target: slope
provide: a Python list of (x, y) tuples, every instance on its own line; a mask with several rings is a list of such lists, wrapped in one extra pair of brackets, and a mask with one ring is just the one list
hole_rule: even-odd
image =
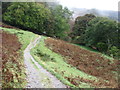
[(32, 56), (31, 57), (30, 51), (35, 45), (36, 47), (36, 45), (39, 41), (41, 38), (40, 36), (33, 41), (35, 42), (31, 42), (27, 47), (24, 52), (24, 56), (25, 60), (24, 60), (27, 72), (27, 79), (28, 83), (27, 84), (27, 88), (65, 88), (67, 87), (63, 84), (56, 78), (50, 73), (44, 69), (41, 65), (38, 64), (38, 62), (36, 62)]
[(100, 88), (114, 88), (118, 87), (118, 76), (117, 72), (118, 68), (117, 69), (118, 64), (118, 60), (113, 59), (109, 59), (101, 54), (100, 53), (96, 53), (82, 48), (78, 46), (59, 40), (51, 38), (46, 37), (42, 37), (42, 39), (40, 42), (31, 52), (37, 62), (43, 66), (45, 68), (52, 73), (58, 78), (65, 84), (69, 85), (71, 87), (89, 88), (93, 87)]
[[(33, 48), (32, 47), (31, 53), (34, 58), (38, 64), (39, 64), (50, 72), (54, 75), (62, 82), (69, 87), (91, 88), (95, 87), (98, 88), (114, 88), (118, 87), (117, 69), (118, 64), (118, 60), (112, 59), (113, 58), (108, 58), (99, 53), (97, 53), (87, 50), (75, 45), (59, 40), (47, 37), (41, 36), (41, 38), (38, 44)], [(23, 63), (23, 52), (31, 42), (33, 42), (33, 40), (39, 36), (35, 34), (27, 31), (12, 29), (4, 28), (0, 28), (12, 34), (17, 35), (18, 38), (21, 43), (21, 49), (18, 51), (21, 53), (22, 57), (21, 59), (21, 63)], [(30, 60), (30, 64), (32, 64), (33, 68), (36, 67), (36, 66), (34, 62)]]
[[(38, 38), (38, 35), (35, 34), (27, 31), (19, 30), (15, 28), (10, 29), (8, 28), (3, 28), (1, 27), (2, 30), (7, 32), (8, 34), (7, 36), (6, 35), (6, 40), (3, 40), (3, 41), (5, 48), (9, 48), (16, 49), (17, 46), (17, 52), (15, 49), (14, 52), (15, 54), (11, 53), (8, 49), (9, 55), (3, 55), (2, 58), (5, 58), (2, 63), (4, 63), (6, 61), (7, 57), (10, 58), (11, 54), (13, 58), (7, 61), (9, 62), (6, 63), (10, 63), (10, 67), (6, 65), (4, 65), (3, 70), (3, 74), (2, 72), (3, 78), (4, 78), (6, 75), (8, 78), (3, 79), (3, 83), (2, 88), (65, 88), (67, 87), (63, 84), (55, 77), (50, 73), (47, 71), (37, 63), (31, 55), (30, 53), (30, 49), (34, 47), (40, 39), (40, 35)], [(19, 52), (19, 54), (21, 58), (19, 60), (16, 53)], [(10, 39), (7, 39), (7, 37), (8, 35), (11, 35), (11, 37), (8, 37)], [(9, 79), (10, 77), (10, 83), (7, 83)], [(5, 69), (7, 73), (4, 73), (4, 71)], [(13, 62), (16, 60), (18, 62)], [(7, 44), (6, 41), (9, 41)], [(3, 34), (4, 37), (4, 33), (0, 33)], [(24, 57), (23, 59), (23, 55), (24, 53)], [(20, 45), (21, 47), (21, 48), (19, 47)], [(5, 51), (4, 48), (3, 51)], [(13, 59), (14, 57), (15, 59), (15, 60)], [(10, 73), (8, 72), (11, 71)], [(15, 41), (16, 39), (16, 43)], [(7, 67), (7, 71), (6, 69)], [(12, 72), (11, 70), (12, 68)], [(12, 37), (13, 36), (15, 37)], [(19, 44), (16, 44), (17, 43)], [(13, 77), (15, 78), (12, 78)]]
[(31, 41), (38, 36), (30, 32), (22, 31), (24, 30), (19, 30), (16, 28), (13, 29), (0, 27), (1, 31), (0, 36), (1, 34), (1, 39), (0, 48), (2, 51), (0, 52), (2, 57), (2, 88), (21, 88), (25, 87), (26, 83), (25, 77), (26, 78), (25, 68), (23, 56), (23, 52), (24, 50), (30, 42)]
[(3, 51), (1, 52), (0, 52), (2, 57), (1, 61), (2, 60), (1, 64), (2, 62), (2, 88), (14, 88), (18, 87), (20, 88), (25, 86), (23, 85), (27, 82), (23, 81), (25, 80), (25, 71), (23, 65), (24, 65), (22, 59), (21, 55), (20, 54), (19, 49), (21, 48), (21, 44), (18, 40), (18, 39), (15, 35), (7, 33), (8, 32), (4, 32), (0, 33), (0, 34), (2, 37), (2, 43), (0, 45), (0, 49)]

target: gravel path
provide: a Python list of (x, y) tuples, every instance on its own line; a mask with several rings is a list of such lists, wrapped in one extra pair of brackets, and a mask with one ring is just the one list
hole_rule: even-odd
[(41, 37), (40, 36), (28, 45), (24, 52), (24, 59), (25, 59), (24, 61), (26, 69), (27, 76), (27, 80), (28, 82), (26, 88), (66, 88), (66, 86), (60, 82), (57, 78), (47, 71), (40, 65), (37, 63), (31, 55), (30, 53), (30, 49), (32, 49), (39, 41)]

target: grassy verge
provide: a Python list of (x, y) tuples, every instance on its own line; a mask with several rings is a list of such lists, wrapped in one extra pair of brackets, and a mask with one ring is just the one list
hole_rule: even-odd
[[(7, 64), (6, 64), (3, 72), (7, 72), (5, 70), (9, 70), (9, 71), (13, 77), (10, 81), (9, 83), (3, 81), (2, 86), (3, 84), (3, 88), (24, 88), (26, 84), (26, 79), (25, 81), (26, 76), (24, 64), (23, 52), (25, 48), (26, 48), (29, 43), (37, 37), (39, 36), (35, 34), (34, 33), (21, 30), (20, 30), (5, 28), (0, 27), (0, 29), (1, 29), (9, 33), (14, 34), (18, 37), (20, 43), (22, 44), (21, 49), (17, 52), (20, 53), (20, 56), (18, 57), (13, 56), (14, 59), (15, 57), (15, 59), (17, 63), (11, 62), (14, 60), (12, 59), (11, 58)], [(7, 73), (4, 75), (5, 77)]]
[(86, 79), (93, 80), (97, 81), (97, 78), (93, 76), (87, 74), (79, 70), (74, 67), (73, 67), (65, 62), (63, 57), (61, 55), (57, 55), (59, 54), (53, 52), (45, 46), (44, 39), (47, 37), (42, 37), (39, 43), (40, 44), (35, 45), (37, 46), (31, 50), (31, 53), (32, 55), (39, 64), (41, 65), (54, 75), (65, 84), (71, 87), (75, 87), (78, 88), (76, 87), (85, 88), (89, 88), (94, 87), (90, 85), (90, 83), (78, 81), (79, 83), (79, 85), (77, 85), (73, 83), (72, 83), (66, 78), (71, 78), (80, 76), (82, 78)]

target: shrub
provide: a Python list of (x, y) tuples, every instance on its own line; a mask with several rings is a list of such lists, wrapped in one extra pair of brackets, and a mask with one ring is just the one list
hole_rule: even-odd
[(71, 42), (71, 37), (67, 36), (62, 40), (69, 42)]
[(96, 46), (98, 50), (102, 52), (106, 52), (108, 48), (108, 46), (104, 43), (102, 42), (97, 43), (97, 46)]
[(119, 51), (120, 51), (116, 46), (112, 46), (109, 51), (110, 55), (113, 57), (118, 57)]

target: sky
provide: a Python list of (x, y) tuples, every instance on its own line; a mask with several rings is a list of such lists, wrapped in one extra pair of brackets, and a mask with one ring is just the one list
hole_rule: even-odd
[(74, 8), (72, 7), (76, 8), (80, 8), (93, 9), (93, 8), (96, 9), (105, 10), (109, 10), (118, 11), (118, 3), (120, 0), (58, 0), (60, 4), (64, 5), (62, 6), (67, 6), (69, 8)]

